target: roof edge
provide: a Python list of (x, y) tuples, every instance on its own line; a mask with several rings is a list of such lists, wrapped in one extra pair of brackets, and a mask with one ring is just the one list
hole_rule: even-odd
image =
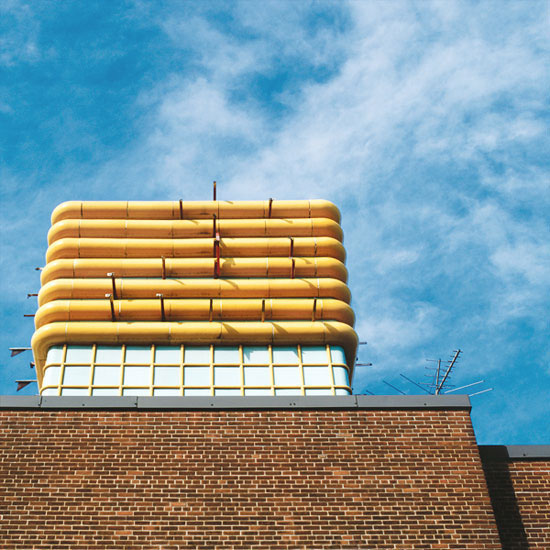
[(479, 451), (482, 459), (488, 461), (528, 460), (531, 459), (550, 459), (550, 444), (548, 445), (479, 445)]
[(127, 396), (123, 397), (37, 396), (0, 396), (0, 409), (104, 409), (171, 410), (241, 409), (345, 409), (390, 410), (425, 409), (448, 410), (471, 410), (470, 399), (465, 395), (441, 396), (420, 396), (416, 395), (406, 396), (383, 395), (375, 396), (349, 395), (351, 396), (313, 396), (231, 397), (227, 396), (197, 397), (133, 397)]

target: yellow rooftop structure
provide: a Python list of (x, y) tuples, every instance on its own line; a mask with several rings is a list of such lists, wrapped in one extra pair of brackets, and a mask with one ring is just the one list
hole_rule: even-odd
[(357, 343), (347, 281), (340, 214), (336, 206), (325, 200), (269, 201), (255, 201), (65, 202), (54, 210), (48, 238), (47, 264), (42, 271), (35, 330), (32, 343), (41, 395), (348, 395)]

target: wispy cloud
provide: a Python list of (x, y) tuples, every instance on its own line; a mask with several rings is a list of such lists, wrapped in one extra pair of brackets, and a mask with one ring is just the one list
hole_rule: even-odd
[[(370, 343), (360, 354), (375, 363), (375, 369), (359, 373), (355, 385), (381, 391), (380, 377), (423, 372), (424, 358), (443, 355), (460, 345), (467, 350), (463, 378), (487, 374), (497, 389), (481, 401), (475, 426), (482, 441), (491, 441), (494, 425), (488, 420), (513, 387), (527, 397), (529, 390), (517, 384), (527, 363), (547, 374), (538, 383), (549, 388), (546, 312), (550, 309), (548, 227), (545, 212), (550, 208), (548, 116), (548, 13), (546, 3), (444, 2), (409, 2), (243, 2), (221, 7), (221, 3), (166, 3), (157, 9), (136, 1), (120, 23), (111, 13), (112, 32), (137, 28), (144, 36), (139, 56), (130, 57), (143, 71), (128, 71), (128, 79), (102, 97), (120, 106), (120, 112), (109, 116), (110, 128), (91, 125), (83, 110), (68, 110), (69, 132), (64, 135), (54, 123), (51, 146), (72, 159), (42, 176), (9, 166), (16, 179), (34, 178), (35, 187), (46, 177), (48, 190), (32, 203), (43, 214), (61, 200), (80, 194), (89, 198), (208, 198), (211, 179), (220, 180), (220, 196), (233, 199), (327, 197), (342, 207), (352, 291), (361, 337)], [(116, 56), (108, 57), (105, 36), (98, 47), (84, 52), (101, 64), (127, 59), (128, 42), (117, 43)], [(519, 440), (527, 419), (514, 420), (512, 411), (503, 422), (509, 427), (507, 443)], [(44, 45), (20, 36), (21, 43)], [(130, 84), (132, 75), (139, 75), (139, 85)], [(12, 55), (10, 63), (23, 63)]]

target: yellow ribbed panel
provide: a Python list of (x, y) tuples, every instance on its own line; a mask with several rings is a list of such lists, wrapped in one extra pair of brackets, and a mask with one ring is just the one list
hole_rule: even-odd
[(269, 200), (263, 201), (180, 201), (141, 202), (137, 201), (74, 201), (64, 202), (54, 209), (52, 216), (52, 225), (64, 219), (142, 219), (146, 220), (169, 219), (211, 219), (215, 215), (220, 219), (289, 218), (327, 218), (340, 223), (340, 213), (337, 207), (328, 201), (316, 199), (317, 200), (272, 200), (271, 205), (271, 216), (269, 216)]
[(213, 237), (216, 230), (223, 237), (331, 237), (343, 241), (343, 231), (337, 222), (326, 218), (316, 218), (312, 219), (291, 219), (211, 220), (98, 220), (94, 219), (72, 220), (62, 220), (53, 225), (48, 234), (48, 244), (63, 238), (158, 238), (163, 239)]
[(113, 320), (122, 321), (161, 321), (163, 317), (169, 321), (211, 320), (220, 321), (248, 320), (256, 318), (256, 320), (302, 320), (309, 317), (313, 320), (336, 320), (354, 327), (354, 313), (350, 306), (343, 301), (328, 298), (315, 300), (311, 299), (291, 299), (271, 298), (266, 300), (258, 299), (213, 299), (211, 303), (210, 299), (165, 299), (162, 305), (159, 299), (149, 299), (117, 300), (113, 302), (113, 310), (109, 300), (56, 300), (45, 304), (38, 309), (35, 319), (35, 324), (37, 328), (56, 321), (109, 321)]
[[(286, 297), (307, 298), (334, 298), (348, 303), (352, 299), (347, 285), (341, 281), (334, 279), (204, 279), (115, 279), (116, 296), (121, 299), (154, 298), (160, 292), (167, 298), (282, 298)], [(67, 299), (104, 299), (106, 293), (112, 292), (112, 281), (108, 278), (100, 279), (58, 279), (45, 284), (39, 292), (38, 301), (40, 306), (54, 300)]]
[[(240, 278), (258, 277), (263, 278), (290, 278), (294, 258), (295, 278), (309, 278), (313, 277), (332, 278), (346, 282), (348, 275), (345, 265), (340, 261), (333, 258), (323, 257), (306, 258), (302, 257), (290, 258), (266, 257), (262, 258), (220, 258), (221, 277)], [(111, 258), (107, 259), (60, 259), (49, 262), (41, 272), (41, 285), (60, 278), (90, 278), (105, 277), (106, 273), (114, 273), (119, 277), (125, 278), (146, 277), (163, 278), (163, 262), (161, 258), (150, 258), (130, 259)], [(195, 277), (206, 278), (214, 276), (215, 258), (164, 258), (164, 276), (170, 278), (191, 278)]]

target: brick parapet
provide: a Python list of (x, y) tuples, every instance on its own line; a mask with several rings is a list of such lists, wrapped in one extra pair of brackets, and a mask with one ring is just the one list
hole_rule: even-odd
[(230, 547), (235, 548), (386, 548), (495, 549), (501, 547), (467, 408), (420, 407), (350, 408), (291, 408), (141, 409), (15, 408), (0, 409), (2, 432), (0, 467), (3, 487), (1, 537), (3, 548), (114, 548), (157, 549)]
[(533, 445), (531, 446), (480, 446), (480, 453), (503, 549), (536, 549), (547, 550), (550, 546), (550, 445)]

